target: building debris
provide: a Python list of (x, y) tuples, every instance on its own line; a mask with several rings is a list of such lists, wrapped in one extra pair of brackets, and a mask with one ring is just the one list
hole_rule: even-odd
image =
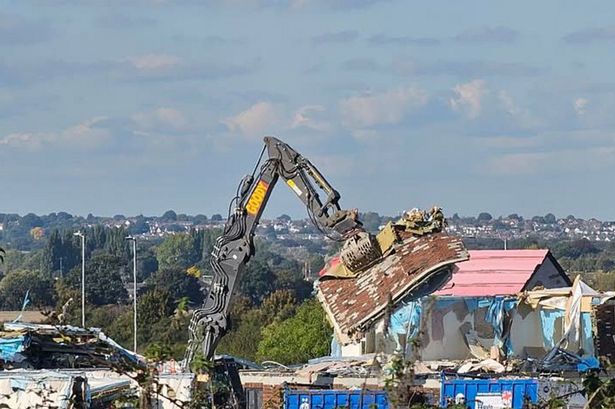
[(448, 236), (443, 233), (437, 233), (421, 236), (416, 236), (410, 233), (400, 232), (402, 242), (394, 246), (393, 253), (374, 266), (355, 278), (337, 279), (322, 277), (318, 284), (318, 297), (332, 322), (336, 335), (341, 343), (347, 344), (362, 337), (364, 333), (375, 321), (383, 316), (390, 302), (395, 304), (409, 296), (418, 297), (431, 293), (449, 278), (454, 264), (468, 259), (468, 254), (459, 238)]
[(45, 408), (56, 407), (60, 409), (87, 409), (89, 402), (89, 389), (86, 378), (78, 374), (68, 374), (52, 371), (19, 371), (0, 371), (0, 407), (15, 408), (29, 408), (36, 407)]
[(129, 371), (139, 367), (143, 368), (146, 364), (144, 358), (122, 347), (109, 338), (101, 331), (95, 328), (87, 329), (71, 326), (57, 326), (41, 324), (17, 323), (4, 323), (0, 332), (0, 363), (4, 369), (17, 368), (42, 369), (75, 368), (90, 368), (103, 367), (124, 368)]

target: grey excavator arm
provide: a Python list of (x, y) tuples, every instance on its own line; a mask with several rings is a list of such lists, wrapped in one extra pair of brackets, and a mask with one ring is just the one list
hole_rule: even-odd
[[(188, 368), (198, 348), (202, 348), (203, 357), (209, 360), (213, 357), (216, 346), (228, 328), (228, 313), (232, 295), (247, 263), (254, 254), (254, 232), (278, 178), (282, 178), (306, 206), (312, 222), (325, 233), (334, 234), (340, 239), (345, 239), (359, 235), (367, 235), (358, 220), (356, 211), (341, 210), (339, 203), (340, 195), (310, 162), (285, 143), (273, 137), (265, 137), (264, 142), (268, 157), (259, 168), (260, 158), (254, 173), (259, 173), (244, 177), (239, 186), (234, 202), (234, 209), (229, 216), (221, 236), (217, 238), (212, 254), (211, 265), (213, 272), (213, 280), (203, 306), (195, 310), (189, 326), (190, 337), (184, 363)], [(323, 192), (325, 197), (321, 198), (319, 191)]]

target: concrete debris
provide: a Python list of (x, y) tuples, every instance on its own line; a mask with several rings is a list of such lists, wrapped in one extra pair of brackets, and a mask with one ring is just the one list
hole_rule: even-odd
[(503, 373), (506, 371), (506, 367), (500, 363), (495, 360), (491, 359), (486, 359), (479, 362), (467, 362), (462, 365), (457, 369), (457, 373), (463, 374), (470, 373), (480, 372)]

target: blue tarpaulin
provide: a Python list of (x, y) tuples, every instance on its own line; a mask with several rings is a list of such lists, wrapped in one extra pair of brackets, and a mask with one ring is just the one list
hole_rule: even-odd
[(593, 330), (591, 314), (590, 312), (581, 312), (581, 332), (582, 330), (581, 339), (581, 346), (584, 352), (584, 357), (591, 356), (593, 357), (595, 353), (594, 349), (593, 336)]
[(509, 336), (505, 339), (502, 338), (504, 329), (504, 320), (505, 314), (517, 306), (517, 300), (512, 298), (506, 298), (501, 296), (497, 296), (488, 300), (491, 301), (485, 317), (488, 322), (493, 326), (494, 332), (494, 345), (502, 349), (506, 356), (510, 355), (512, 352), (512, 345)]
[(555, 335), (555, 321), (559, 318), (563, 317), (565, 312), (564, 310), (554, 309), (550, 309), (540, 308), (540, 317), (542, 325), (543, 342), (544, 342), (545, 349), (549, 350), (555, 346), (556, 341), (554, 337)]
[(25, 336), (20, 336), (13, 338), (6, 338), (0, 339), (0, 359), (7, 361), (13, 361), (15, 354), (23, 351), (26, 346), (27, 341)]
[(404, 305), (391, 315), (390, 324), (390, 328), (393, 333), (399, 334), (408, 335), (408, 338), (412, 338), (418, 335), (422, 309), (421, 300), (410, 302)]

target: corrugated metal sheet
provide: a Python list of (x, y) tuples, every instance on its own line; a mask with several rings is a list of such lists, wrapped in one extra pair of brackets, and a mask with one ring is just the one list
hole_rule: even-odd
[(406, 234), (402, 243), (395, 246), (395, 252), (355, 278), (323, 279), (319, 284), (318, 296), (332, 322), (339, 339), (343, 343), (349, 343), (353, 337), (361, 335), (362, 329), (384, 314), (389, 299), (395, 303), (406, 296), (424, 281), (445, 269), (450, 269), (454, 263), (467, 260), (468, 254), (460, 238), (446, 235), (442, 232), (418, 237)]
[(284, 409), (335, 409), (343, 407), (349, 409), (388, 409), (388, 400), (386, 392), (382, 390), (306, 390), (303, 391), (286, 389), (284, 395)]
[(513, 295), (521, 292), (526, 283), (545, 260), (549, 253), (545, 248), (538, 250), (469, 250), (470, 259), (457, 265), (451, 279), (444, 288), (434, 293), (434, 295), (469, 296)]

